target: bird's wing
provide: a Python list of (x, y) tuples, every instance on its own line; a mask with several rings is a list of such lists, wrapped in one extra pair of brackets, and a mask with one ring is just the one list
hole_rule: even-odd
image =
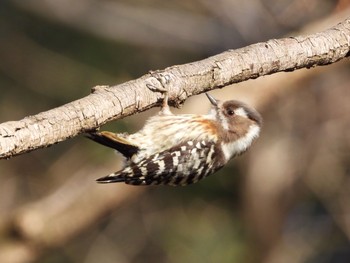
[(221, 165), (222, 152), (218, 153), (216, 148), (214, 142), (196, 141), (192, 141), (188, 142), (185, 142), (162, 152), (154, 154), (149, 157), (144, 159), (137, 163), (132, 163), (122, 170), (104, 177), (97, 179), (97, 182), (104, 183), (125, 182), (126, 184), (139, 185), (155, 185), (159, 184), (168, 185), (186, 185), (196, 182), (214, 172), (223, 166), (223, 162)]
[(139, 147), (131, 142), (121, 137), (114, 133), (106, 131), (101, 131), (103, 132), (99, 132), (87, 133), (86, 137), (96, 142), (108, 147), (112, 148), (116, 150), (122, 154), (127, 158), (130, 159), (133, 155), (139, 151)]

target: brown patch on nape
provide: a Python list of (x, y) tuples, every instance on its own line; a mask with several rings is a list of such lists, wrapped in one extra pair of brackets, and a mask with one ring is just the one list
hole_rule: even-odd
[(259, 112), (258, 112), (253, 108), (252, 108), (249, 107), (245, 109), (248, 115), (248, 118), (254, 121), (260, 126), (261, 126), (263, 121), (262, 117)]

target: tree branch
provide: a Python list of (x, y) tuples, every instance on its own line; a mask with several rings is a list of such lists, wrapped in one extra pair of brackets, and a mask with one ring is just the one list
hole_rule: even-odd
[(350, 17), (332, 28), (312, 35), (275, 39), (234, 50), (230, 50), (197, 62), (174, 66), (154, 72), (149, 73), (137, 79), (118, 85), (109, 87), (105, 86), (95, 86), (90, 95), (57, 108), (28, 117), (18, 121), (11, 121), (0, 124), (0, 158), (7, 158), (39, 148), (46, 147), (75, 136), (86, 131), (95, 129), (109, 121), (127, 116), (154, 107), (162, 95), (151, 91), (146, 87), (150, 85), (157, 87), (165, 86), (169, 91), (170, 102), (174, 105), (179, 105), (189, 97), (206, 91), (266, 75), (284, 71), (292, 71), (298, 69), (330, 64), (349, 56), (350, 52)]

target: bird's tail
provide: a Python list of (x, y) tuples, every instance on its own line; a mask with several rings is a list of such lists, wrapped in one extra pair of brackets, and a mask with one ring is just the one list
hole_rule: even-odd
[(141, 174), (135, 174), (135, 170), (134, 172), (130, 167), (127, 167), (122, 170), (103, 177), (97, 179), (96, 181), (103, 184), (110, 183), (116, 183), (123, 182), (127, 184), (136, 185), (146, 185), (150, 184), (145, 177), (141, 176)]
[(113, 173), (107, 176), (102, 177), (97, 179), (96, 182), (104, 184), (107, 183), (112, 183), (125, 182), (125, 174), (121, 172), (115, 172), (117, 173)]
[(114, 133), (106, 131), (101, 131), (103, 132), (94, 132), (86, 134), (86, 137), (96, 142), (108, 147), (112, 148), (116, 150), (122, 154), (128, 159), (130, 159), (133, 155), (139, 151), (139, 147), (126, 139), (121, 137)]

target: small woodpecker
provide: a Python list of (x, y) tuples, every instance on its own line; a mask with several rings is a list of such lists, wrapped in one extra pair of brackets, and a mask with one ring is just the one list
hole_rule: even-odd
[(207, 93), (206, 94), (213, 107), (207, 115), (187, 114), (176, 115), (171, 112), (168, 105), (168, 96), (166, 92), (161, 110), (158, 114), (149, 118), (141, 130), (133, 134), (117, 134), (106, 131), (89, 133), (87, 137), (103, 145), (113, 148), (125, 156), (126, 162), (124, 168), (107, 176), (96, 179), (100, 183), (109, 183), (122, 182), (133, 185), (166, 185), (181, 186), (194, 183), (212, 174), (221, 168), (232, 158), (245, 152), (259, 135), (262, 123), (261, 115), (253, 108), (239, 101), (233, 100), (222, 102), (216, 99)]

